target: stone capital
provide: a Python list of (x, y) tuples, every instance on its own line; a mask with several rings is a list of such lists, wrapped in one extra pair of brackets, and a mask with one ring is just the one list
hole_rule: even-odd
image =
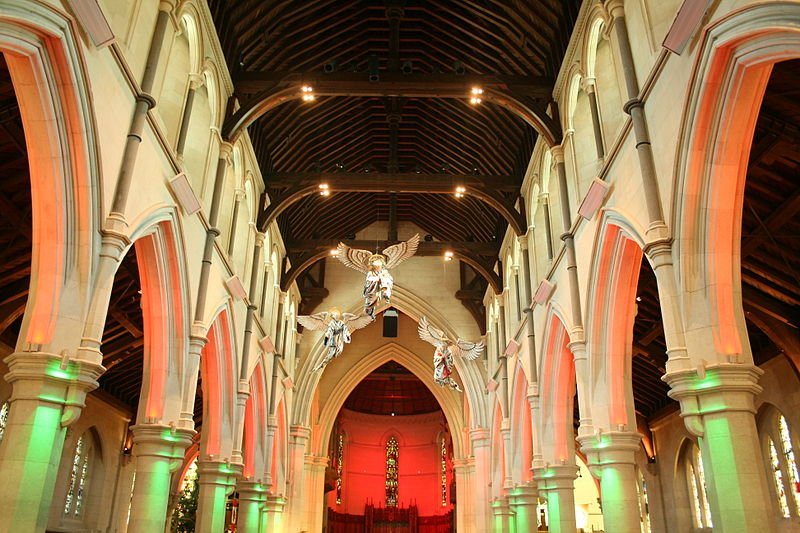
[(311, 428), (301, 425), (291, 425), (290, 428), (290, 437), (292, 437), (295, 442), (302, 441), (309, 441), (311, 434)]
[(264, 506), (264, 510), (268, 512), (278, 513), (282, 513), (286, 504), (286, 499), (281, 495), (273, 496), (269, 495), (271, 496), (267, 496)]
[(581, 450), (586, 456), (590, 472), (596, 477), (601, 478), (603, 467), (622, 464), (635, 465), (635, 455), (641, 447), (642, 436), (638, 432), (620, 431), (602, 432), (598, 430), (595, 434), (578, 436), (577, 438), (581, 445)]
[(233, 487), (236, 481), (242, 474), (242, 465), (226, 461), (221, 461), (209, 455), (205, 458), (200, 458), (197, 460), (198, 482), (202, 485), (217, 485), (227, 487)]
[(578, 473), (578, 467), (574, 464), (563, 464), (561, 465), (545, 465), (543, 468), (534, 468), (534, 478), (537, 482), (539, 491), (544, 491), (564, 489), (573, 490), (574, 481), (577, 477)]
[(161, 424), (137, 424), (131, 427), (134, 445), (133, 452), (135, 456), (143, 456), (158, 457), (175, 461), (175, 468), (179, 467), (183, 460), (185, 451), (192, 443), (192, 439), (196, 433), (193, 429), (182, 428)]
[(689, 432), (695, 436), (702, 437), (705, 433), (705, 417), (736, 411), (742, 411), (756, 414), (755, 399), (763, 389), (757, 383), (764, 371), (752, 364), (726, 363), (720, 363), (707, 366), (700, 365), (695, 369), (685, 369), (668, 372), (662, 379), (672, 388), (667, 395), (680, 402), (681, 415)]
[(469, 430), (470, 439), (474, 447), (475, 446), (484, 446), (488, 445), (489, 435), (489, 431), (487, 428), (479, 427), (474, 427)]
[(552, 154), (553, 160), (556, 164), (564, 164), (564, 149), (563, 145), (557, 145), (550, 148), (551, 154)]
[(519, 506), (535, 506), (538, 502), (538, 490), (534, 483), (526, 483), (521, 485), (515, 485), (509, 492), (509, 504), (512, 508)]
[(236, 484), (236, 489), (239, 494), (239, 500), (248, 500), (258, 502), (262, 502), (266, 499), (267, 487), (260, 481), (239, 480)]
[(205, 84), (205, 79), (202, 75), (195, 73), (190, 73), (189, 76), (189, 86), (190, 90), (196, 90), (201, 87)]

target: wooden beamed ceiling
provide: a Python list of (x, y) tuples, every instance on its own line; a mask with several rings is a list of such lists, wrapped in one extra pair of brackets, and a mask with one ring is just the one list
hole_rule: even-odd
[[(303, 2), (208, 0), (235, 87), (242, 114), (266, 95), (306, 84), (318, 89), (316, 100), (308, 103), (296, 98), (271, 109), (247, 127), (272, 201), (290, 199), (288, 207), (270, 213), (267, 222), (275, 216), (289, 248), (297, 251), (288, 258), (294, 266), (308, 257), (314, 250), (297, 250), (296, 242), (349, 238), (377, 221), (412, 222), (435, 240), (446, 242), (466, 241), (493, 245), (495, 259), (509, 220), (516, 232), (527, 226), (512, 211), (536, 141), (536, 132), (524, 119), (501, 105), (468, 103), (472, 85), (511, 91), (518, 102), (544, 116), (581, 1), (543, 0), (511, 3), (501, 0), (458, 2), (451, 0), (311, 0)], [(417, 174), (434, 188), (456, 189), (459, 174), (472, 176), (496, 197), (482, 200), (472, 196), (457, 199), (451, 194), (430, 194), (425, 190), (402, 191), (378, 186), (388, 174)], [(302, 173), (335, 173), (362, 174), (365, 180), (374, 180), (375, 188), (335, 191), (329, 196), (292, 197)], [(315, 291), (325, 279), (301, 280), (301, 285)], [(229, 117), (225, 130), (229, 135), (236, 130), (237, 117)], [(500, 188), (494, 176), (508, 176)], [(391, 240), (392, 234), (376, 237)]]

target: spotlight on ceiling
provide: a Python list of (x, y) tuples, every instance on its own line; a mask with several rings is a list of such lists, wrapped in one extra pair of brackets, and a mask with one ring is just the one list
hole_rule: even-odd
[(466, 73), (466, 68), (462, 62), (460, 61), (455, 61), (453, 64), (453, 68), (454, 72), (458, 75), (465, 75)]
[(410, 61), (404, 61), (401, 66), (401, 70), (402, 74), (407, 75), (409, 75), (413, 73), (413, 63)]
[(482, 100), (481, 97), (484, 91), (481, 87), (472, 87), (470, 94), (470, 103), (474, 105), (480, 104)]
[(444, 254), (444, 260), (447, 261), (452, 261), (454, 257), (454, 252), (452, 251), (445, 251)]
[(329, 186), (327, 183), (321, 183), (319, 186), (320, 194), (321, 196), (325, 196), (326, 197), (330, 195), (330, 191)]
[(339, 250), (336, 248), (334, 248), (330, 250), (330, 255), (334, 257), (338, 256), (339, 254)]
[(466, 192), (466, 188), (463, 186), (457, 186), (455, 189), (455, 197), (458, 198), (462, 198), (464, 197)]
[(376, 55), (369, 55), (368, 65), (369, 81), (372, 82), (377, 82), (380, 80), (379, 69), (379, 61)]
[(323, 65), (323, 72), (327, 74), (334, 73), (337, 69), (337, 63), (336, 59), (331, 61), (327, 62)]
[(309, 85), (303, 85), (301, 88), (301, 92), (303, 101), (314, 101), (315, 97), (313, 92), (313, 88)]

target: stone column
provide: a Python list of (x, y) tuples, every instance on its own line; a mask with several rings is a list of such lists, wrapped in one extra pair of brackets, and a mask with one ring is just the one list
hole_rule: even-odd
[(228, 256), (232, 258), (235, 246), (236, 236), (236, 224), (242, 200), (245, 198), (245, 190), (238, 188), (234, 192), (234, 203), (233, 207), (229, 238), (227, 249)]
[(181, 121), (178, 138), (176, 146), (176, 153), (179, 159), (182, 160), (189, 128), (193, 107), (193, 103), (197, 88), (201, 87), (204, 81), (202, 76), (198, 74), (189, 74), (189, 87), (186, 98), (184, 108), (184, 112)]
[(756, 383), (764, 371), (750, 364), (720, 363), (691, 370), (669, 372), (663, 378), (671, 387), (669, 395), (680, 402), (682, 416), (689, 432), (698, 437), (715, 532), (727, 533), (732, 532), (745, 533), (771, 530), (774, 519), (771, 500), (754, 415), (756, 411), (754, 399), (763, 389)]
[(263, 509), (266, 499), (266, 487), (259, 482), (251, 481), (243, 481), (239, 480), (236, 487), (239, 495), (239, 501), (237, 527), (237, 532), (242, 533), (260, 533), (262, 530), (262, 521)]
[(537, 530), (537, 512), (538, 496), (536, 486), (532, 484), (516, 485), (509, 493), (509, 505), (514, 517), (514, 524), (517, 533), (523, 533), (532, 532)]
[(596, 151), (598, 159), (603, 159), (605, 155), (604, 149), (602, 132), (599, 114), (599, 110), (595, 88), (595, 78), (584, 78), (582, 83), (583, 87), (587, 94), (589, 101)]
[(267, 497), (263, 507), (263, 512), (262, 523), (266, 532), (271, 532), (279, 533), (287, 530), (287, 525), (284, 518), (284, 510), (286, 503), (284, 496), (275, 496), (271, 495)]
[(574, 494), (574, 482), (577, 476), (578, 468), (574, 465), (563, 464), (565, 465), (550, 465), (535, 472), (539, 492), (546, 498), (549, 519), (548, 530), (552, 533), (575, 533), (577, 529), (576, 520)]
[(305, 489), (308, 494), (306, 503), (308, 510), (308, 514), (312, 519), (308, 529), (310, 531), (322, 531), (324, 510), (320, 504), (325, 501), (324, 488), (324, 480), (325, 472), (328, 462), (327, 456), (306, 456), (306, 470), (308, 474), (306, 477), (306, 485)]
[(499, 533), (515, 533), (515, 525), (513, 516), (506, 497), (501, 497), (492, 501), (493, 521), (494, 524), (493, 531)]
[(640, 533), (639, 499), (638, 494), (635, 455), (641, 446), (641, 435), (635, 432), (621, 431), (614, 431), (590, 436), (579, 437), (582, 451), (586, 454), (589, 468), (593, 476), (600, 480), (600, 492), (602, 499), (603, 522), (606, 530), (621, 533)]
[(489, 511), (488, 506), (490, 499), (489, 485), (491, 480), (490, 471), (491, 460), (490, 459), (490, 442), (488, 429), (480, 427), (470, 429), (470, 437), (475, 464), (475, 474), (474, 485), (475, 497), (473, 501), (475, 506), (474, 512), (476, 528), (477, 531), (485, 531), (489, 529)]
[(5, 360), (10, 369), (4, 378), (13, 386), (5, 435), (0, 446), (0, 471), (5, 482), (0, 483), (0, 532), (42, 531), (46, 528), (67, 427), (79, 417), (87, 393), (97, 387), (97, 380), (104, 369), (98, 364), (70, 358), (66, 355), (37, 352), (15, 352)]
[(232, 492), (241, 469), (240, 466), (208, 458), (197, 460), (198, 472), (198, 499), (195, 532), (200, 533), (217, 533), (225, 530), (225, 519), (227, 499)]
[[(307, 489), (304, 485), (306, 480), (305, 471), (305, 454), (311, 435), (311, 428), (300, 425), (291, 425), (290, 430), (288, 457), (289, 476), (288, 489), (290, 510), (289, 515), (289, 526), (292, 531), (308, 530), (306, 526), (309, 522), (309, 518), (306, 513), (306, 505)], [(282, 491), (282, 487), (278, 487), (279, 495)], [(273, 479), (276, 474), (273, 472)]]
[(456, 495), (451, 494), (450, 499), (455, 502), (456, 523), (455, 521), (456, 530), (466, 533), (471, 533), (475, 531), (476, 521), (474, 512), (475, 508), (474, 503), (475, 499), (474, 490), (474, 458), (453, 459), (453, 468), (456, 481)]
[(172, 428), (171, 426), (152, 424), (140, 424), (132, 427), (134, 447), (135, 469), (136, 476), (131, 499), (128, 533), (148, 533), (164, 531), (166, 526), (167, 512), (170, 499), (171, 475), (182, 466), (185, 451), (192, 442), (193, 430)]

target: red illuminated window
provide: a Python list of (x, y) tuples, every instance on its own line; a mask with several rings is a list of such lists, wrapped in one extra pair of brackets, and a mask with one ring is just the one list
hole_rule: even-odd
[(395, 437), (390, 437), (387, 442), (386, 447), (386, 507), (396, 507), (398, 502), (398, 443)]

